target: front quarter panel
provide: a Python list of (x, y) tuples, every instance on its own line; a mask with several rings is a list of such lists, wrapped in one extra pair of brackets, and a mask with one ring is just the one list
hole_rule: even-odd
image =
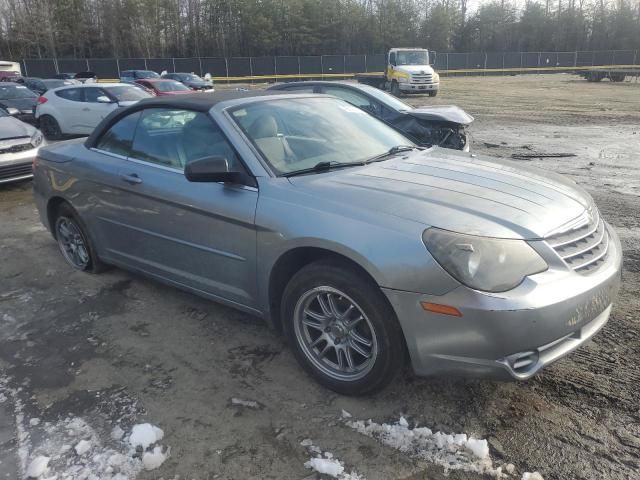
[(330, 199), (319, 199), (306, 194), (298, 187), (294, 186), (285, 178), (260, 179), (260, 197), (256, 214), (257, 234), (258, 281), (262, 307), (268, 312), (268, 285), (271, 272), (278, 259), (290, 250), (303, 247), (313, 247), (327, 250), (343, 256), (355, 262), (368, 272), (378, 285), (385, 288), (415, 292), (428, 292), (434, 295), (441, 295), (456, 288), (459, 284), (442, 269), (429, 254), (421, 240), (424, 225), (381, 213), (366, 211), (345, 205), (340, 205)]

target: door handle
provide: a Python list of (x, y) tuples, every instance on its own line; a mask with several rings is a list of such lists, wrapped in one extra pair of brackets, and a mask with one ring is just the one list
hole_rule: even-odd
[(121, 177), (122, 180), (130, 184), (138, 184), (142, 183), (142, 179), (136, 174), (134, 173), (132, 174), (122, 174)]

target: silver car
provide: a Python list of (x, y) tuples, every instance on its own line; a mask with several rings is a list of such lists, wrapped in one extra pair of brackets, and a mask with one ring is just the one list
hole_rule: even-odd
[(142, 273), (166, 283), (262, 317), (286, 335), (300, 364), (325, 386), (343, 394), (365, 394), (388, 384), (408, 356), (417, 374), (455, 373), (524, 380), (587, 341), (607, 322), (620, 282), (621, 246), (614, 230), (603, 220), (590, 196), (570, 179), (512, 163), (439, 148), (421, 149), (380, 121), (338, 98), (310, 94), (260, 95), (255, 93), (231, 92), (150, 99), (109, 115), (86, 141), (43, 148), (35, 165), (34, 193), (43, 224), (50, 229), (69, 265), (93, 273), (110, 264)]
[(43, 136), (39, 130), (32, 126), (14, 117), (4, 109), (0, 108), (0, 184), (23, 180), (31, 178), (32, 174), (32, 163), (37, 154), (39, 148), (46, 144)]

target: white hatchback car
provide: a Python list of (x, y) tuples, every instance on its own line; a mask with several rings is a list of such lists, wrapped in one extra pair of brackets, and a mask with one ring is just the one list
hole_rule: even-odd
[(100, 122), (104, 118), (115, 109), (131, 105), (142, 99), (153, 96), (141, 88), (130, 84), (118, 83), (107, 83), (99, 84), (93, 83), (56, 88), (48, 91), (38, 98), (35, 115), (41, 130), (47, 139), (58, 139), (67, 134), (89, 135)]

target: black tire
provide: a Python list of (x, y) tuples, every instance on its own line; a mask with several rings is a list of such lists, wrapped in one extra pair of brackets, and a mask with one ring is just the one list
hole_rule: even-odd
[(47, 140), (60, 140), (62, 137), (62, 133), (59, 125), (56, 119), (49, 115), (44, 115), (39, 118), (40, 129), (44, 135)]
[(429, 91), (428, 94), (431, 97), (436, 97), (438, 93), (438, 91), (436, 90), (431, 90), (433, 91)]
[[(281, 308), (285, 333), (296, 358), (303, 368), (322, 385), (338, 393), (345, 395), (362, 395), (375, 392), (386, 386), (394, 377), (404, 362), (405, 351), (401, 328), (397, 320), (395, 313), (377, 285), (348, 265), (335, 261), (318, 261), (304, 267), (291, 278), (283, 294)], [(364, 315), (366, 323), (360, 321), (361, 328), (372, 329), (375, 354), (369, 359), (359, 357), (370, 366), (361, 373), (361, 377), (350, 379), (338, 379), (326, 373), (319, 368), (305, 351), (304, 341), (296, 331), (296, 312), (300, 312), (300, 303), (310, 292), (327, 287), (336, 290), (334, 294), (339, 300), (355, 302), (356, 306)], [(350, 338), (345, 340), (343, 345), (351, 342)], [(331, 332), (330, 327), (323, 332)]]
[(391, 94), (397, 97), (401, 97), (402, 94), (397, 81), (393, 80), (391, 84)]
[[(85, 272), (97, 274), (109, 269), (109, 266), (101, 261), (98, 257), (93, 243), (87, 232), (87, 228), (75, 211), (68, 203), (62, 203), (57, 209), (54, 218), (53, 226), (54, 236), (63, 257), (68, 264), (74, 268)], [(74, 256), (65, 245), (65, 236), (62, 232), (62, 227), (71, 228), (74, 237), (79, 236), (86, 252), (82, 257), (86, 257), (86, 261), (81, 263), (74, 261)], [(76, 245), (75, 252), (79, 250)]]

